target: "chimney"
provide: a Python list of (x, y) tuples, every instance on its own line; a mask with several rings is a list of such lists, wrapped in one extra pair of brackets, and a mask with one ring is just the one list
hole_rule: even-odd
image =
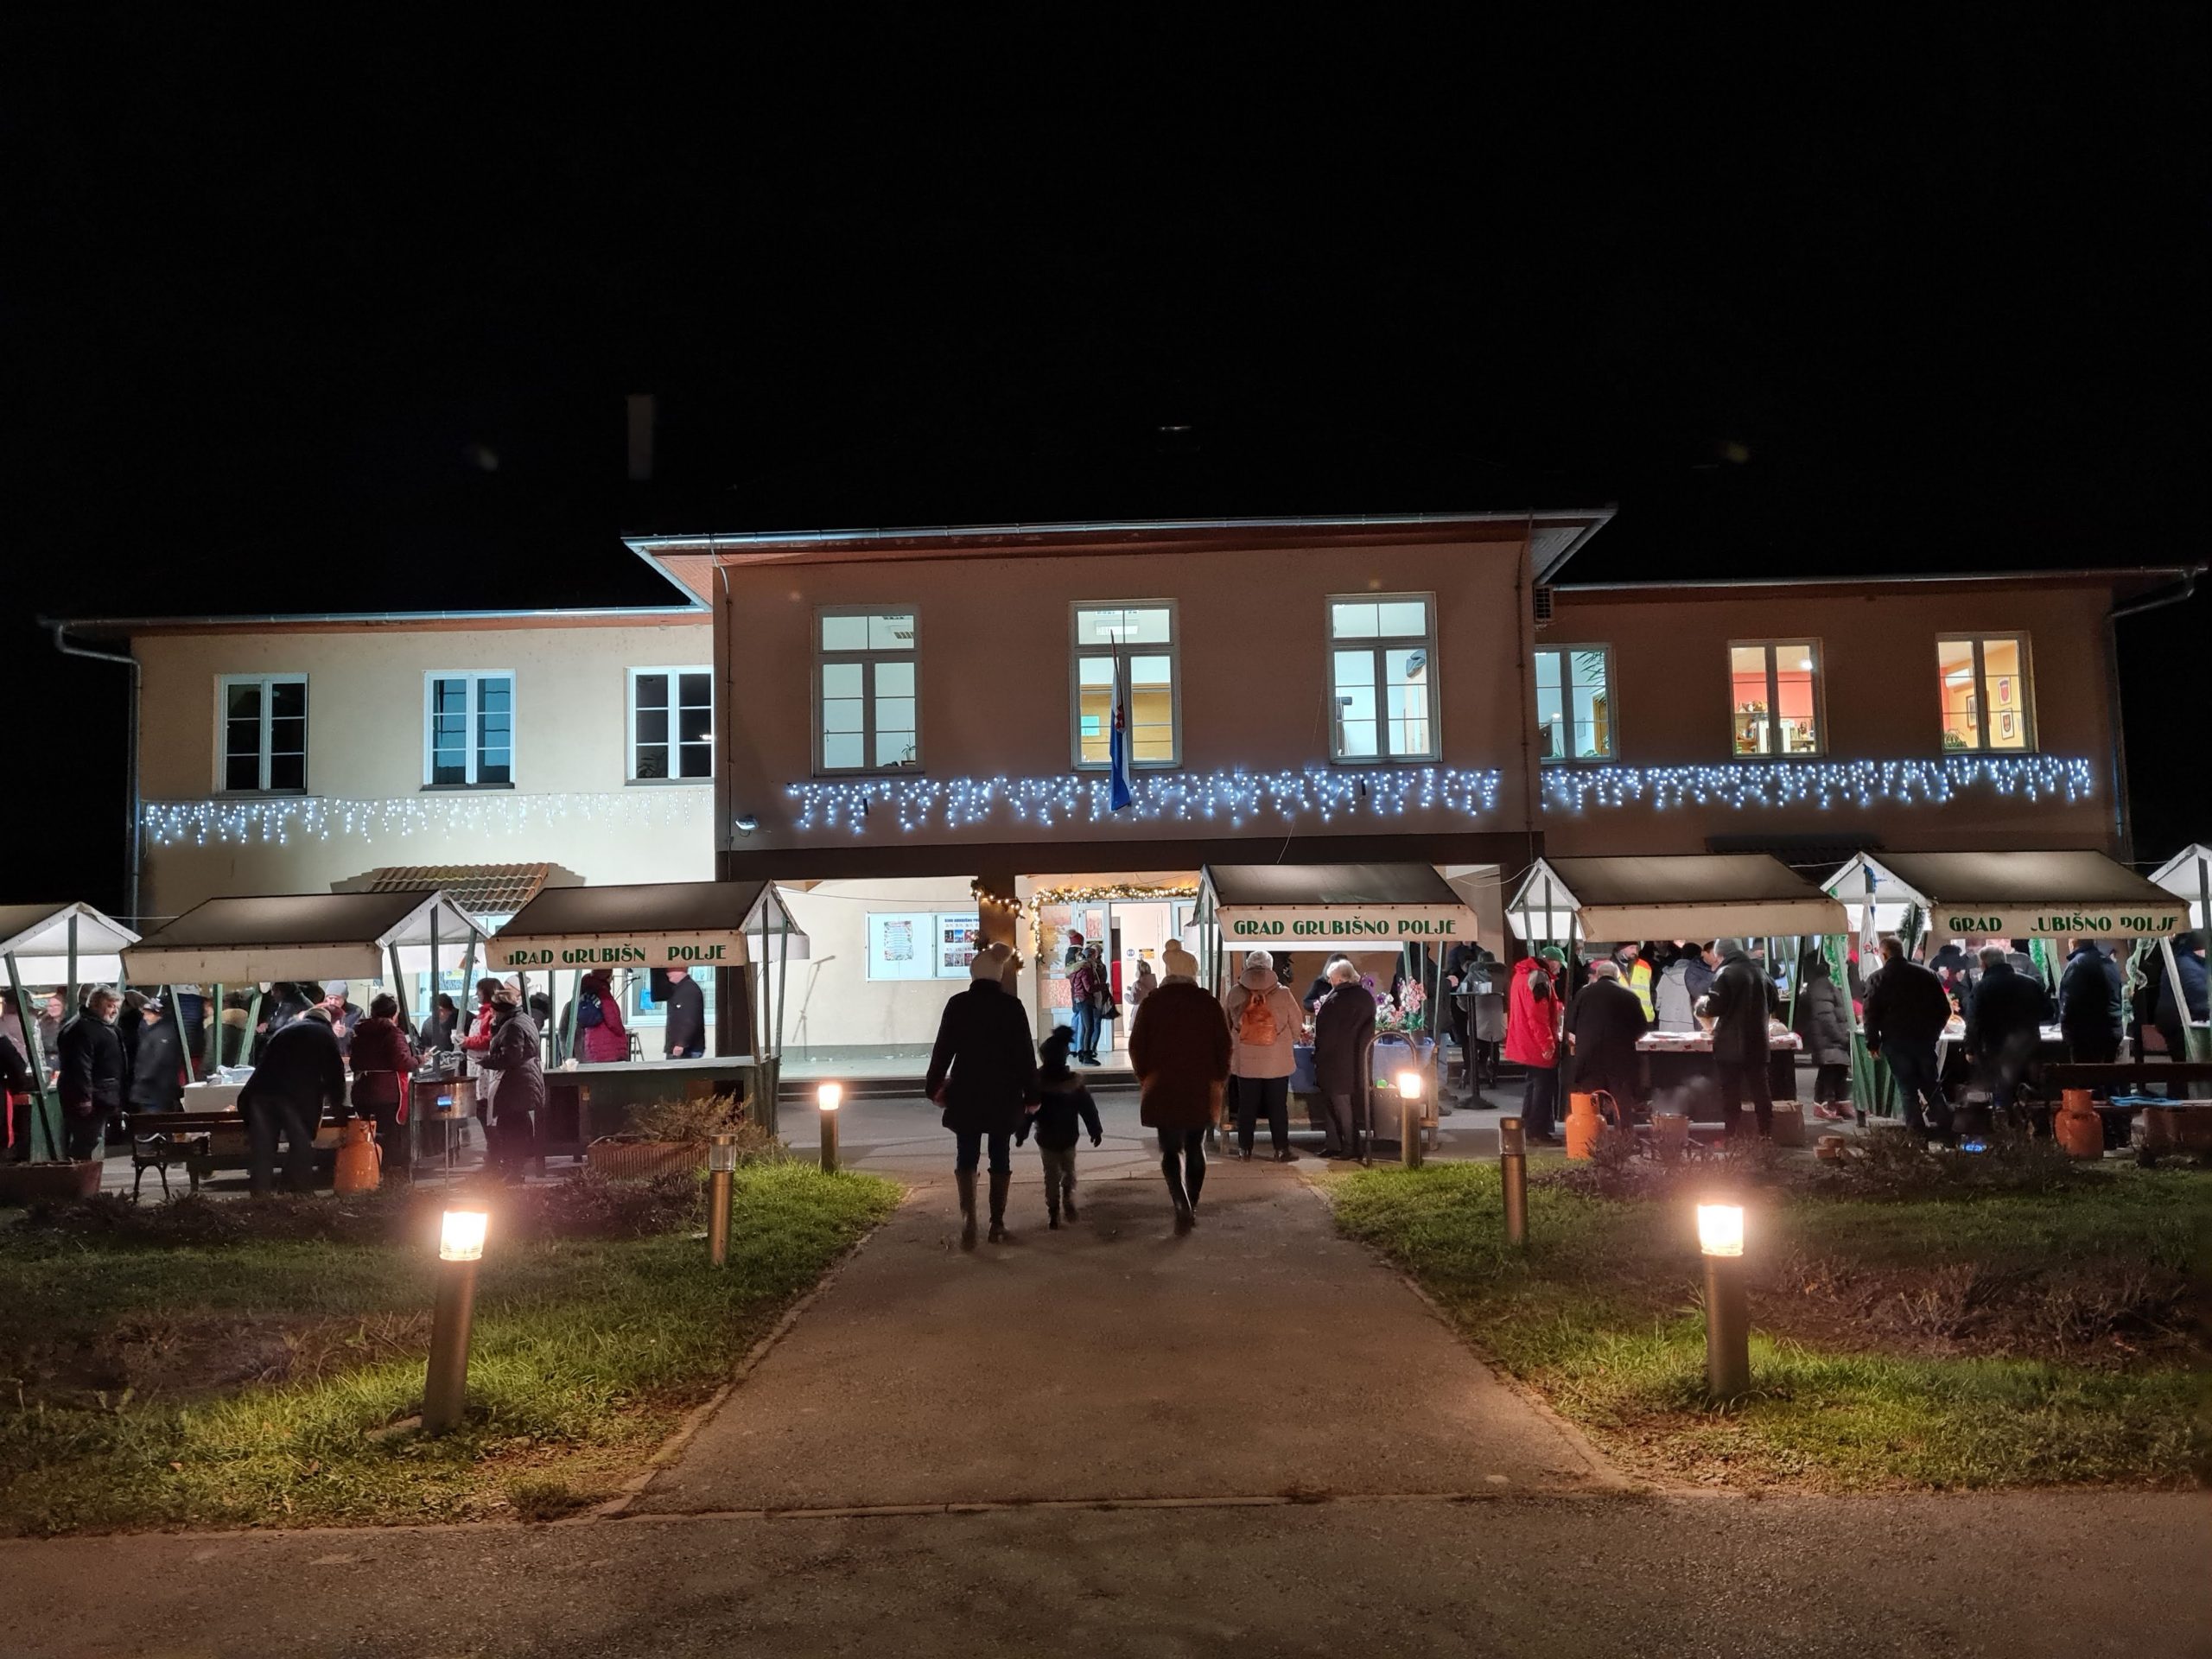
[(650, 481), (653, 475), (656, 417), (656, 398), (652, 393), (633, 393), (627, 396), (627, 476), (631, 482)]

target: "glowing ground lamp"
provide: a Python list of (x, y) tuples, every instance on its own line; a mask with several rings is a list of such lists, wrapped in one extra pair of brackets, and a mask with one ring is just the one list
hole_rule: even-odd
[(488, 1215), (481, 1210), (449, 1210), (443, 1212), (440, 1237), (439, 1266), (422, 1420), (424, 1434), (442, 1434), (458, 1426), (464, 1412), (475, 1281), (488, 1227)]
[(1401, 1105), (1401, 1133), (1402, 1162), (1407, 1168), (1420, 1168), (1422, 1163), (1421, 1102), (1423, 1079), (1418, 1071), (1408, 1070), (1399, 1073), (1396, 1079)]
[(1524, 1247), (1527, 1241), (1527, 1170), (1522, 1118), (1507, 1116), (1499, 1120), (1500, 1157), (1505, 1240), (1510, 1246)]
[(726, 1267), (730, 1228), (734, 1174), (737, 1163), (737, 1136), (731, 1132), (718, 1132), (709, 1137), (708, 1163), (709, 1178), (708, 1236), (710, 1264), (716, 1268)]
[(1741, 1205), (1701, 1204), (1695, 1207), (1699, 1241), (1704, 1259), (1707, 1385), (1709, 1393), (1716, 1399), (1732, 1400), (1747, 1392), (1751, 1385), (1747, 1294), (1744, 1274), (1745, 1211)]
[(839, 1165), (838, 1131), (838, 1111), (843, 1091), (842, 1084), (835, 1082), (825, 1082), (818, 1085), (817, 1094), (820, 1122), (820, 1166), (824, 1172), (836, 1173)]

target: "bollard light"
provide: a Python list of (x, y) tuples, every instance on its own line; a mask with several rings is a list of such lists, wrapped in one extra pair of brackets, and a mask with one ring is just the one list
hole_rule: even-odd
[(1402, 1118), (1401, 1129), (1402, 1162), (1407, 1168), (1420, 1168), (1423, 1160), (1421, 1140), (1421, 1102), (1422, 1078), (1420, 1071), (1408, 1070), (1399, 1072), (1396, 1081), (1401, 1103)]
[(1740, 1396), (1751, 1388), (1748, 1306), (1744, 1271), (1745, 1216), (1743, 1207), (1734, 1205), (1698, 1205), (1696, 1211), (1698, 1235), (1705, 1267), (1707, 1379), (1708, 1391), (1716, 1399), (1729, 1400)]
[(727, 1131), (715, 1134), (709, 1137), (708, 1165), (709, 1173), (709, 1238), (710, 1265), (718, 1268), (726, 1266), (730, 1227), (734, 1173), (737, 1165), (737, 1135)]
[(1527, 1183), (1525, 1144), (1522, 1119), (1516, 1116), (1499, 1119), (1500, 1153), (1505, 1238), (1509, 1246), (1525, 1246), (1527, 1237)]
[(843, 1093), (842, 1084), (825, 1081), (817, 1087), (817, 1101), (820, 1115), (820, 1166), (825, 1172), (835, 1173), (839, 1166), (838, 1132), (838, 1110)]
[(458, 1426), (464, 1413), (475, 1279), (488, 1229), (488, 1214), (480, 1210), (448, 1210), (442, 1214), (440, 1237), (440, 1259), (422, 1419), (425, 1434), (441, 1434)]

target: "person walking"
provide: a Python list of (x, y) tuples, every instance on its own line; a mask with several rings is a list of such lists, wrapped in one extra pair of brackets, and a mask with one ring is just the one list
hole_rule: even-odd
[(2058, 1021), (2072, 1064), (2112, 1064), (2116, 1060), (2122, 1031), (2123, 1005), (2121, 978), (2116, 963), (2091, 938), (2075, 939), (2061, 976), (2058, 993)]
[(1536, 956), (1515, 963), (1510, 982), (1507, 1027), (1503, 1047), (1505, 1059), (1523, 1067), (1526, 1078), (1522, 1113), (1525, 1135), (1538, 1141), (1552, 1141), (1556, 1105), (1560, 1005), (1554, 986), (1564, 968), (1564, 953), (1548, 945)]
[(126, 1084), (123, 1046), (113, 1023), (122, 1000), (106, 987), (95, 987), (86, 998), (79, 1012), (60, 1027), (57, 1041), (65, 1156), (79, 1162), (96, 1156), (107, 1121), (122, 1109)]
[(1936, 972), (1911, 958), (1896, 937), (1885, 937), (1879, 944), (1884, 963), (1870, 982), (1863, 1011), (1864, 1030), (1870, 1053), (1885, 1060), (1898, 1091), (1907, 1127), (1923, 1144), (1930, 1132), (1948, 1137), (1950, 1132), (1950, 1109), (1941, 1086), (1938, 1048), (1951, 1014), (1950, 998)]
[(546, 1107), (546, 1091), (539, 1032), (513, 988), (502, 984), (493, 996), (494, 1023), (485, 1063), (496, 1077), (491, 1106), (490, 1131), (492, 1154), (505, 1183), (519, 1185), (526, 1180), (527, 1166), (535, 1154), (537, 1114)]
[(1039, 1104), (1026, 1126), (1017, 1130), (1017, 1140), (1027, 1131), (1034, 1135), (1043, 1168), (1049, 1229), (1058, 1230), (1063, 1211), (1071, 1224), (1077, 1219), (1075, 1166), (1079, 1127), (1087, 1128), (1094, 1148), (1103, 1142), (1103, 1127), (1097, 1109), (1085, 1084), (1067, 1065), (1070, 1035), (1065, 1027), (1055, 1027), (1039, 1046), (1041, 1064), (1039, 1075)]
[(132, 1059), (127, 1099), (131, 1111), (166, 1111), (179, 1109), (181, 1100), (184, 1046), (174, 1011), (160, 999), (149, 999), (139, 1010), (141, 1029)]
[(1967, 1018), (1966, 1050), (1967, 1058), (1980, 1068), (1990, 1091), (1991, 1111), (2012, 1113), (2016, 1108), (2018, 1089), (2035, 1060), (2042, 1022), (2050, 1012), (2044, 986), (2014, 969), (2006, 948), (1993, 941), (1980, 950), (1981, 970)]
[(1314, 1014), (1314, 1069), (1316, 1084), (1326, 1108), (1324, 1159), (1357, 1159), (1361, 1154), (1360, 1128), (1370, 1117), (1369, 1094), (1377, 1009), (1374, 997), (1361, 982), (1356, 964), (1339, 956), (1327, 963), (1325, 973), (1331, 988), (1319, 1001)]
[(373, 996), (366, 1015), (355, 1028), (350, 1052), (353, 1077), (349, 1100), (355, 1113), (372, 1122), (385, 1167), (396, 1170), (404, 1153), (400, 1135), (405, 1078), (412, 1073), (416, 1057), (408, 1037), (397, 1024), (398, 1003), (390, 993), (380, 993)]
[(1179, 939), (1168, 939), (1163, 947), (1161, 982), (1196, 982), (1199, 965), (1195, 957), (1183, 947)]
[(1223, 995), (1222, 1004), (1227, 1024), (1235, 1039), (1229, 1086), (1237, 1126), (1239, 1157), (1249, 1161), (1252, 1154), (1257, 1115), (1264, 1110), (1268, 1122), (1273, 1155), (1276, 1162), (1292, 1161), (1288, 1139), (1287, 1096), (1289, 1079), (1295, 1066), (1294, 1043), (1304, 1019), (1299, 1001), (1281, 982), (1268, 951), (1254, 950), (1247, 954), (1239, 982)]
[(1816, 1068), (1814, 1092), (1818, 1116), (1835, 1121), (1852, 1116), (1850, 1083), (1851, 1027), (1846, 1000), (1822, 953), (1809, 950), (1800, 963), (1800, 984), (1795, 1015), (1795, 1028)]
[(1157, 1132), (1163, 1174), (1174, 1210), (1176, 1230), (1183, 1234), (1192, 1228), (1205, 1173), (1205, 1135), (1220, 1120), (1223, 1092), (1230, 1073), (1233, 1041), (1220, 1006), (1197, 982), (1172, 976), (1144, 1003), (1133, 1025), (1128, 1052), (1141, 1084), (1141, 1124)]
[(703, 991), (683, 967), (671, 967), (666, 969), (664, 1052), (668, 1058), (696, 1058), (704, 1055), (705, 1040)]
[(1013, 1136), (1040, 1100), (1036, 1055), (1023, 1006), (1004, 988), (1006, 969), (1014, 954), (1004, 943), (995, 943), (976, 952), (969, 965), (969, 984), (946, 1001), (925, 1080), (925, 1094), (942, 1109), (941, 1122), (956, 1138), (956, 1180), (963, 1220), (961, 1249), (974, 1249), (976, 1232), (976, 1175), (987, 1145), (988, 1150), (990, 1240), (995, 1243), (1007, 1237), (1004, 1224)]
[(1575, 1093), (1606, 1092), (1615, 1103), (1619, 1127), (1629, 1128), (1630, 1113), (1643, 1099), (1636, 1042), (1649, 1027), (1643, 1003), (1623, 981), (1618, 963), (1601, 959), (1592, 965), (1592, 978), (1569, 1001), (1564, 1014), (1564, 1033), (1572, 1065), (1571, 1085)]
[(1735, 1135), (1745, 1093), (1748, 1088), (1753, 1103), (1758, 1138), (1770, 1141), (1774, 1103), (1769, 1070), (1769, 1020), (1772, 1010), (1773, 984), (1751, 958), (1742, 940), (1729, 938), (1715, 945), (1720, 965), (1707, 995), (1707, 1013), (1715, 1020), (1712, 1047), (1727, 1132)]
[(1132, 1018), (1146, 995), (1157, 988), (1158, 982), (1149, 959), (1140, 959), (1134, 980), (1128, 993), (1128, 1001)]
[(1096, 948), (1078, 944), (1071, 949), (1073, 965), (1067, 980), (1071, 1010), (1071, 1049), (1077, 1064), (1098, 1065), (1096, 1049), (1099, 1037), (1096, 998), (1100, 972)]
[(268, 1037), (266, 1048), (238, 1098), (251, 1140), (250, 1188), (254, 1197), (267, 1196), (274, 1187), (278, 1137), (285, 1141), (285, 1181), (290, 1192), (304, 1194), (312, 1188), (314, 1141), (325, 1108), (343, 1111), (346, 1074), (327, 1009), (317, 1004)]
[(628, 1058), (629, 1034), (622, 1019), (620, 1000), (613, 992), (610, 970), (601, 969), (583, 974), (574, 1012), (577, 1058), (587, 1064), (603, 1064), (624, 1061)]

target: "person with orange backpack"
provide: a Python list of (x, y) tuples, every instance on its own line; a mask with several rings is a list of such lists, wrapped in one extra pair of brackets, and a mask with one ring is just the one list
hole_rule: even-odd
[(1252, 1157), (1256, 1116), (1263, 1109), (1268, 1116), (1274, 1160), (1290, 1162), (1287, 1104), (1289, 1080), (1295, 1067), (1294, 1046), (1305, 1016), (1299, 1001), (1280, 981), (1268, 952), (1255, 950), (1248, 954), (1239, 982), (1224, 993), (1223, 1006), (1234, 1042), (1229, 1089), (1236, 1109), (1240, 1156), (1248, 1160)]

